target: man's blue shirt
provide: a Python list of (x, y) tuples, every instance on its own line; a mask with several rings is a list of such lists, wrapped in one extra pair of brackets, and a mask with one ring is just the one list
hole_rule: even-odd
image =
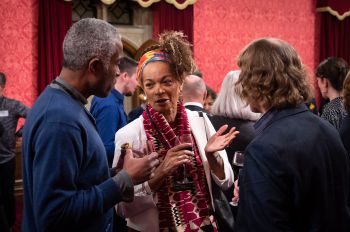
[(113, 161), (115, 146), (114, 140), (116, 132), (121, 128), (127, 124), (127, 117), (124, 110), (124, 96), (113, 88), (109, 95), (105, 98), (94, 97), (92, 101), (90, 112), (95, 118), (98, 131), (101, 137), (106, 150), (108, 162), (110, 167), (111, 167)]

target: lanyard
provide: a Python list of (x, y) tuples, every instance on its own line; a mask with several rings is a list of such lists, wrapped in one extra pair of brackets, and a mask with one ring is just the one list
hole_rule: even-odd
[(86, 113), (96, 129), (97, 131), (96, 122), (94, 118), (91, 114), (85, 107), (79, 99), (73, 94), (71, 90), (68, 89), (65, 85), (61, 83), (56, 80), (54, 80), (53, 79), (52, 84), (55, 84), (62, 90), (70, 96), (79, 103), (82, 108), (84, 109), (85, 113)]

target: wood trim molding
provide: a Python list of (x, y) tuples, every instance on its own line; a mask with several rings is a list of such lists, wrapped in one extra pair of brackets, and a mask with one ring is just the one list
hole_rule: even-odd
[[(177, 0), (164, 0), (168, 3), (174, 5), (177, 9), (181, 10), (185, 9), (188, 5), (192, 5), (198, 0), (186, 0), (182, 3), (177, 2)], [(161, 1), (162, 0), (150, 0), (146, 1), (142, 0), (136, 0), (141, 6), (146, 8), (147, 7), (151, 6), (154, 3)]]
[(344, 12), (341, 16), (338, 11), (334, 10), (329, 6), (326, 7), (320, 7), (315, 10), (318, 12), (327, 12), (334, 16), (338, 18), (338, 20), (342, 21), (343, 20), (347, 17), (350, 16), (350, 11)]

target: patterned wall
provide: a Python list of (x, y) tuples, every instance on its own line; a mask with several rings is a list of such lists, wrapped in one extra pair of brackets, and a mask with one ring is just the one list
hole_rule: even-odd
[(7, 75), (7, 84), (4, 93), (6, 97), (17, 99), (21, 101), (26, 105), (31, 106), (36, 98), (36, 84), (38, 72), (38, 44), (38, 0), (0, 0), (0, 70)]
[[(221, 85), (222, 80), (228, 71), (237, 68), (235, 60), (241, 49), (253, 39), (269, 36), (278, 37), (287, 41), (296, 48), (307, 67), (312, 71), (318, 62), (319, 34), (318, 28), (319, 20), (315, 12), (315, 0), (271, 0), (267, 1), (255, 0), (199, 0), (194, 5), (194, 50), (197, 63), (204, 75), (204, 78), (209, 85), (218, 91)], [(9, 97), (18, 99), (31, 107), (36, 98), (37, 61), (38, 25), (38, 0), (0, 0), (0, 70), (7, 74), (8, 82), (4, 94)]]
[(194, 51), (197, 64), (201, 70), (207, 83), (217, 91), (220, 89), (222, 81), (228, 71), (237, 68), (236, 59), (241, 49), (252, 40), (262, 37), (277, 37), (287, 41), (294, 46), (299, 53), (304, 63), (311, 72), (317, 64), (319, 55), (319, 19), (315, 12), (316, 0), (270, 0), (266, 1), (258, 0), (199, 0), (194, 5)]

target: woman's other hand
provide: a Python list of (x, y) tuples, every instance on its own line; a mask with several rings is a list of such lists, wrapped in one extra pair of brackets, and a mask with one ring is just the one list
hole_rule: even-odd
[(224, 133), (228, 127), (228, 125), (223, 125), (215, 134), (210, 137), (205, 147), (205, 153), (207, 157), (209, 165), (211, 169), (218, 178), (222, 180), (225, 179), (224, 165), (223, 160), (220, 155), (216, 152), (220, 151), (224, 149), (229, 145), (233, 138), (235, 138), (239, 131), (235, 131), (235, 127), (231, 128), (229, 132), (225, 134)]
[(205, 147), (205, 152), (208, 156), (208, 154), (212, 154), (216, 152), (224, 149), (229, 146), (229, 145), (239, 132), (235, 130), (235, 127), (231, 128), (229, 132), (225, 134), (224, 133), (228, 127), (228, 125), (223, 125), (215, 134), (210, 137)]

